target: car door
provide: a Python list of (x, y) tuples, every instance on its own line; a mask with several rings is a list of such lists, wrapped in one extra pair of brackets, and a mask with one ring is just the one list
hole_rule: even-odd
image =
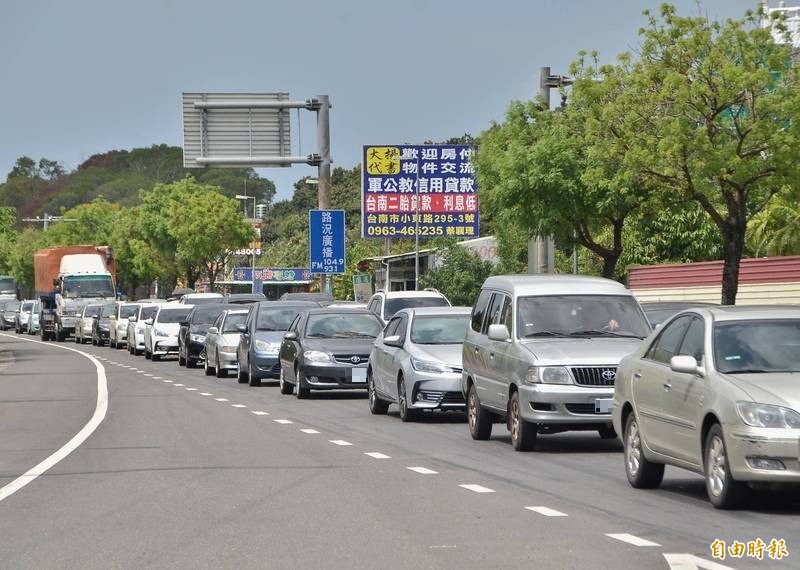
[(508, 398), (508, 388), (510, 380), (511, 367), (509, 348), (512, 344), (506, 341), (491, 340), (488, 336), (489, 326), (493, 324), (505, 324), (506, 311), (510, 309), (510, 296), (503, 292), (494, 292), (490, 302), (486, 318), (483, 325), (483, 331), (485, 342), (485, 372), (484, 379), (486, 390), (481, 396), (482, 402), (486, 405), (501, 411), (505, 411)]
[(296, 316), (285, 333), (287, 334), (292, 333), (297, 336), (295, 340), (283, 338), (279, 351), (279, 360), (286, 379), (290, 379), (293, 383), (297, 382), (294, 365), (297, 359), (299, 343), (299, 339), (302, 329), (302, 313)]
[(402, 347), (405, 343), (406, 337), (409, 330), (409, 315), (404, 313), (399, 316), (397, 327), (393, 334), (399, 337), (398, 346), (386, 346), (386, 350), (384, 358), (385, 366), (384, 368), (385, 372), (384, 376), (385, 384), (384, 393), (392, 397), (396, 402), (398, 398), (397, 376), (400, 365), (399, 360), (405, 351)]
[(662, 453), (667, 453), (667, 444), (673, 425), (668, 421), (663, 408), (663, 396), (670, 379), (669, 361), (678, 351), (682, 340), (691, 321), (691, 316), (682, 316), (670, 322), (666, 325), (642, 358), (632, 368), (631, 391), (642, 434), (648, 447), (653, 450)]
[(384, 395), (389, 395), (387, 388), (387, 378), (390, 374), (387, 356), (389, 347), (382, 341), (387, 337), (395, 335), (401, 318), (398, 316), (390, 320), (384, 329), (384, 331), (376, 341), (375, 346), (375, 353), (373, 375), (377, 391)]
[[(662, 396), (662, 407), (665, 420), (672, 428), (667, 432), (665, 441), (666, 451), (673, 457), (699, 465), (701, 461), (701, 431), (703, 406), (708, 396), (708, 388), (706, 380), (698, 374), (686, 374), (669, 370), (667, 374), (667, 384)], [(705, 323), (701, 317), (693, 316), (684, 336), (677, 354), (692, 356), (703, 367), (705, 354)]]
[[(492, 297), (492, 290), (482, 289), (472, 309), (470, 320), (470, 327), (467, 332), (462, 351), (462, 364), (466, 381), (466, 376), (471, 377), (481, 401), (485, 401), (487, 389), (486, 372), (487, 368), (486, 359), (488, 355), (486, 348), (487, 337), (484, 333), (484, 322), (490, 301)], [(463, 387), (466, 397), (466, 383)]]

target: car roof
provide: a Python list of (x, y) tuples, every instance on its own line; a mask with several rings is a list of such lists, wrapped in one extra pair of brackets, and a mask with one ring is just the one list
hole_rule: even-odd
[(427, 290), (409, 290), (407, 291), (386, 291), (378, 292), (384, 294), (387, 300), (388, 299), (418, 297), (437, 297), (446, 298), (443, 294), (437, 291)]
[(275, 301), (261, 301), (257, 303), (257, 308), (268, 307), (272, 307), (276, 308), (285, 307), (319, 307), (318, 303), (310, 301), (294, 300), (284, 300), (286, 301), (277, 300)]
[(471, 307), (453, 306), (441, 306), (439, 307), (426, 307), (408, 308), (402, 309), (392, 316), (396, 316), (401, 313), (408, 313), (414, 316), (433, 316), (456, 315), (471, 315)]
[(689, 309), (684, 312), (706, 313), (710, 314), (715, 321), (761, 320), (762, 319), (800, 319), (800, 306), (794, 305), (747, 305), (743, 306), (719, 306)]
[(717, 304), (709, 302), (691, 301), (643, 301), (639, 303), (643, 309), (671, 309), (675, 308), (708, 307), (718, 306)]
[(543, 295), (581, 295), (633, 295), (631, 291), (622, 284), (612, 280), (600, 277), (573, 275), (548, 274), (544, 275), (501, 275), (488, 277), (481, 288), (488, 288), (512, 291), (518, 296)]
[(224, 310), (223, 312), (227, 314), (246, 314), (249, 312), (249, 308), (245, 308), (237, 307), (238, 308), (233, 308)]
[(325, 314), (364, 314), (373, 315), (375, 314), (363, 308), (357, 307), (336, 307), (332, 308), (328, 307), (319, 307), (310, 309), (306, 312), (310, 315)]

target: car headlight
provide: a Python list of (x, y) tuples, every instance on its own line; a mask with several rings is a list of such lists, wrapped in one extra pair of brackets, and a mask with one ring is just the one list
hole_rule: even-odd
[(162, 337), (166, 337), (170, 336), (169, 333), (163, 330), (159, 329), (154, 329), (153, 332), (154, 336)]
[(223, 353), (234, 354), (238, 351), (236, 346), (223, 346), (218, 350)]
[(200, 343), (204, 343), (206, 338), (204, 335), (196, 334), (192, 334), (191, 333), (190, 338), (192, 342)]
[(796, 429), (800, 428), (800, 414), (791, 409), (778, 406), (739, 401), (736, 405), (738, 414), (743, 422), (747, 425), (753, 427), (778, 428)]
[(574, 384), (567, 368), (555, 366), (545, 366), (543, 367), (529, 367), (526, 377), (526, 382), (531, 383), (558, 384)]
[(313, 350), (306, 350), (303, 354), (305, 360), (312, 363), (323, 363), (334, 362), (333, 357), (329, 353), (321, 351)]
[(454, 373), (453, 369), (441, 363), (429, 361), (421, 360), (415, 358), (411, 358), (412, 367), (417, 371), (438, 374)]
[(256, 351), (264, 353), (278, 353), (280, 349), (280, 343), (274, 343), (256, 339), (255, 343), (255, 347)]

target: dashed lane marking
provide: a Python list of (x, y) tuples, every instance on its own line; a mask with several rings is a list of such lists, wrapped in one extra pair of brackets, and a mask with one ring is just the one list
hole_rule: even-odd
[(353, 444), (344, 440), (329, 440), (329, 442), (339, 446), (352, 446)]
[(188, 387), (184, 389), (186, 389), (186, 391), (197, 391), (197, 388), (189, 387)]
[(248, 406), (241, 404), (232, 404), (232, 407), (237, 408), (245, 408)]
[(185, 386), (184, 384), (180, 383), (174, 383), (173, 386), (177, 387), (181, 387)]
[(144, 373), (144, 376), (149, 377), (153, 377), (153, 374), (146, 373), (145, 375)]
[(426, 467), (416, 466), (407, 467), (408, 470), (421, 474), (427, 475), (438, 474), (438, 472), (427, 468)]
[(494, 490), (477, 484), (462, 484), (458, 486), (460, 487), (477, 493), (494, 493)]
[(269, 415), (268, 412), (255, 410), (257, 411), (250, 411), (255, 415), (262, 416)]
[(213, 394), (206, 392), (200, 392), (199, 395), (204, 396), (212, 396)]
[(391, 457), (385, 454), (378, 452), (365, 452), (364, 454), (375, 459), (391, 459)]
[(624, 542), (635, 546), (644, 547), (661, 546), (660, 544), (626, 533), (606, 533), (605, 535), (610, 538)]
[(159, 380), (163, 378), (159, 376), (158, 376), (153, 376), (154, 381), (155, 380)]
[(293, 421), (286, 419), (275, 419), (274, 422), (281, 424), (290, 424), (294, 423)]
[(321, 433), (317, 430), (309, 428), (300, 429), (301, 432), (307, 434), (317, 434)]
[(564, 517), (569, 516), (562, 512), (543, 506), (528, 506), (524, 508), (544, 516), (553, 517)]
[(215, 401), (221, 402), (225, 402), (230, 401), (226, 398), (215, 398)]
[(162, 381), (162, 382), (167, 383), (171, 383), (174, 381), (166, 379), (165, 379), (163, 380)]

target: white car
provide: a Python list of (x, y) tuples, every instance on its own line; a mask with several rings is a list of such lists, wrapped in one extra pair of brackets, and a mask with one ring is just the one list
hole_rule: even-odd
[(183, 304), (164, 304), (159, 306), (157, 311), (153, 317), (145, 320), (145, 330), (144, 334), (145, 344), (145, 358), (155, 361), (168, 354), (178, 354), (178, 335), (181, 321), (185, 320), (194, 305)]
[(441, 293), (433, 289), (427, 289), (418, 291), (393, 291), (387, 292), (383, 290), (379, 290), (372, 296), (367, 304), (367, 309), (375, 314), (383, 321), (384, 325), (388, 322), (397, 311), (406, 308), (451, 306), (449, 300)]
[(205, 349), (206, 357), (204, 363), (205, 375), (211, 375), (216, 374), (216, 378), (222, 378), (227, 376), (228, 371), (236, 371), (238, 366), (237, 357), (237, 350), (241, 334), (237, 326), (245, 324), (248, 313), (247, 309), (224, 310), (209, 329), (205, 341)]
[(128, 352), (133, 355), (144, 354), (145, 346), (144, 336), (145, 332), (145, 321), (153, 317), (157, 310), (159, 305), (155, 304), (139, 304), (136, 314), (127, 319), (127, 326)]
[(182, 296), (178, 302), (181, 304), (193, 304), (191, 305), (210, 303), (224, 303), (224, 296), (219, 293), (187, 293)]
[(128, 318), (137, 313), (140, 306), (138, 303), (126, 302), (118, 302), (113, 313), (109, 317), (109, 346), (112, 348), (120, 348), (126, 344), (128, 336)]

